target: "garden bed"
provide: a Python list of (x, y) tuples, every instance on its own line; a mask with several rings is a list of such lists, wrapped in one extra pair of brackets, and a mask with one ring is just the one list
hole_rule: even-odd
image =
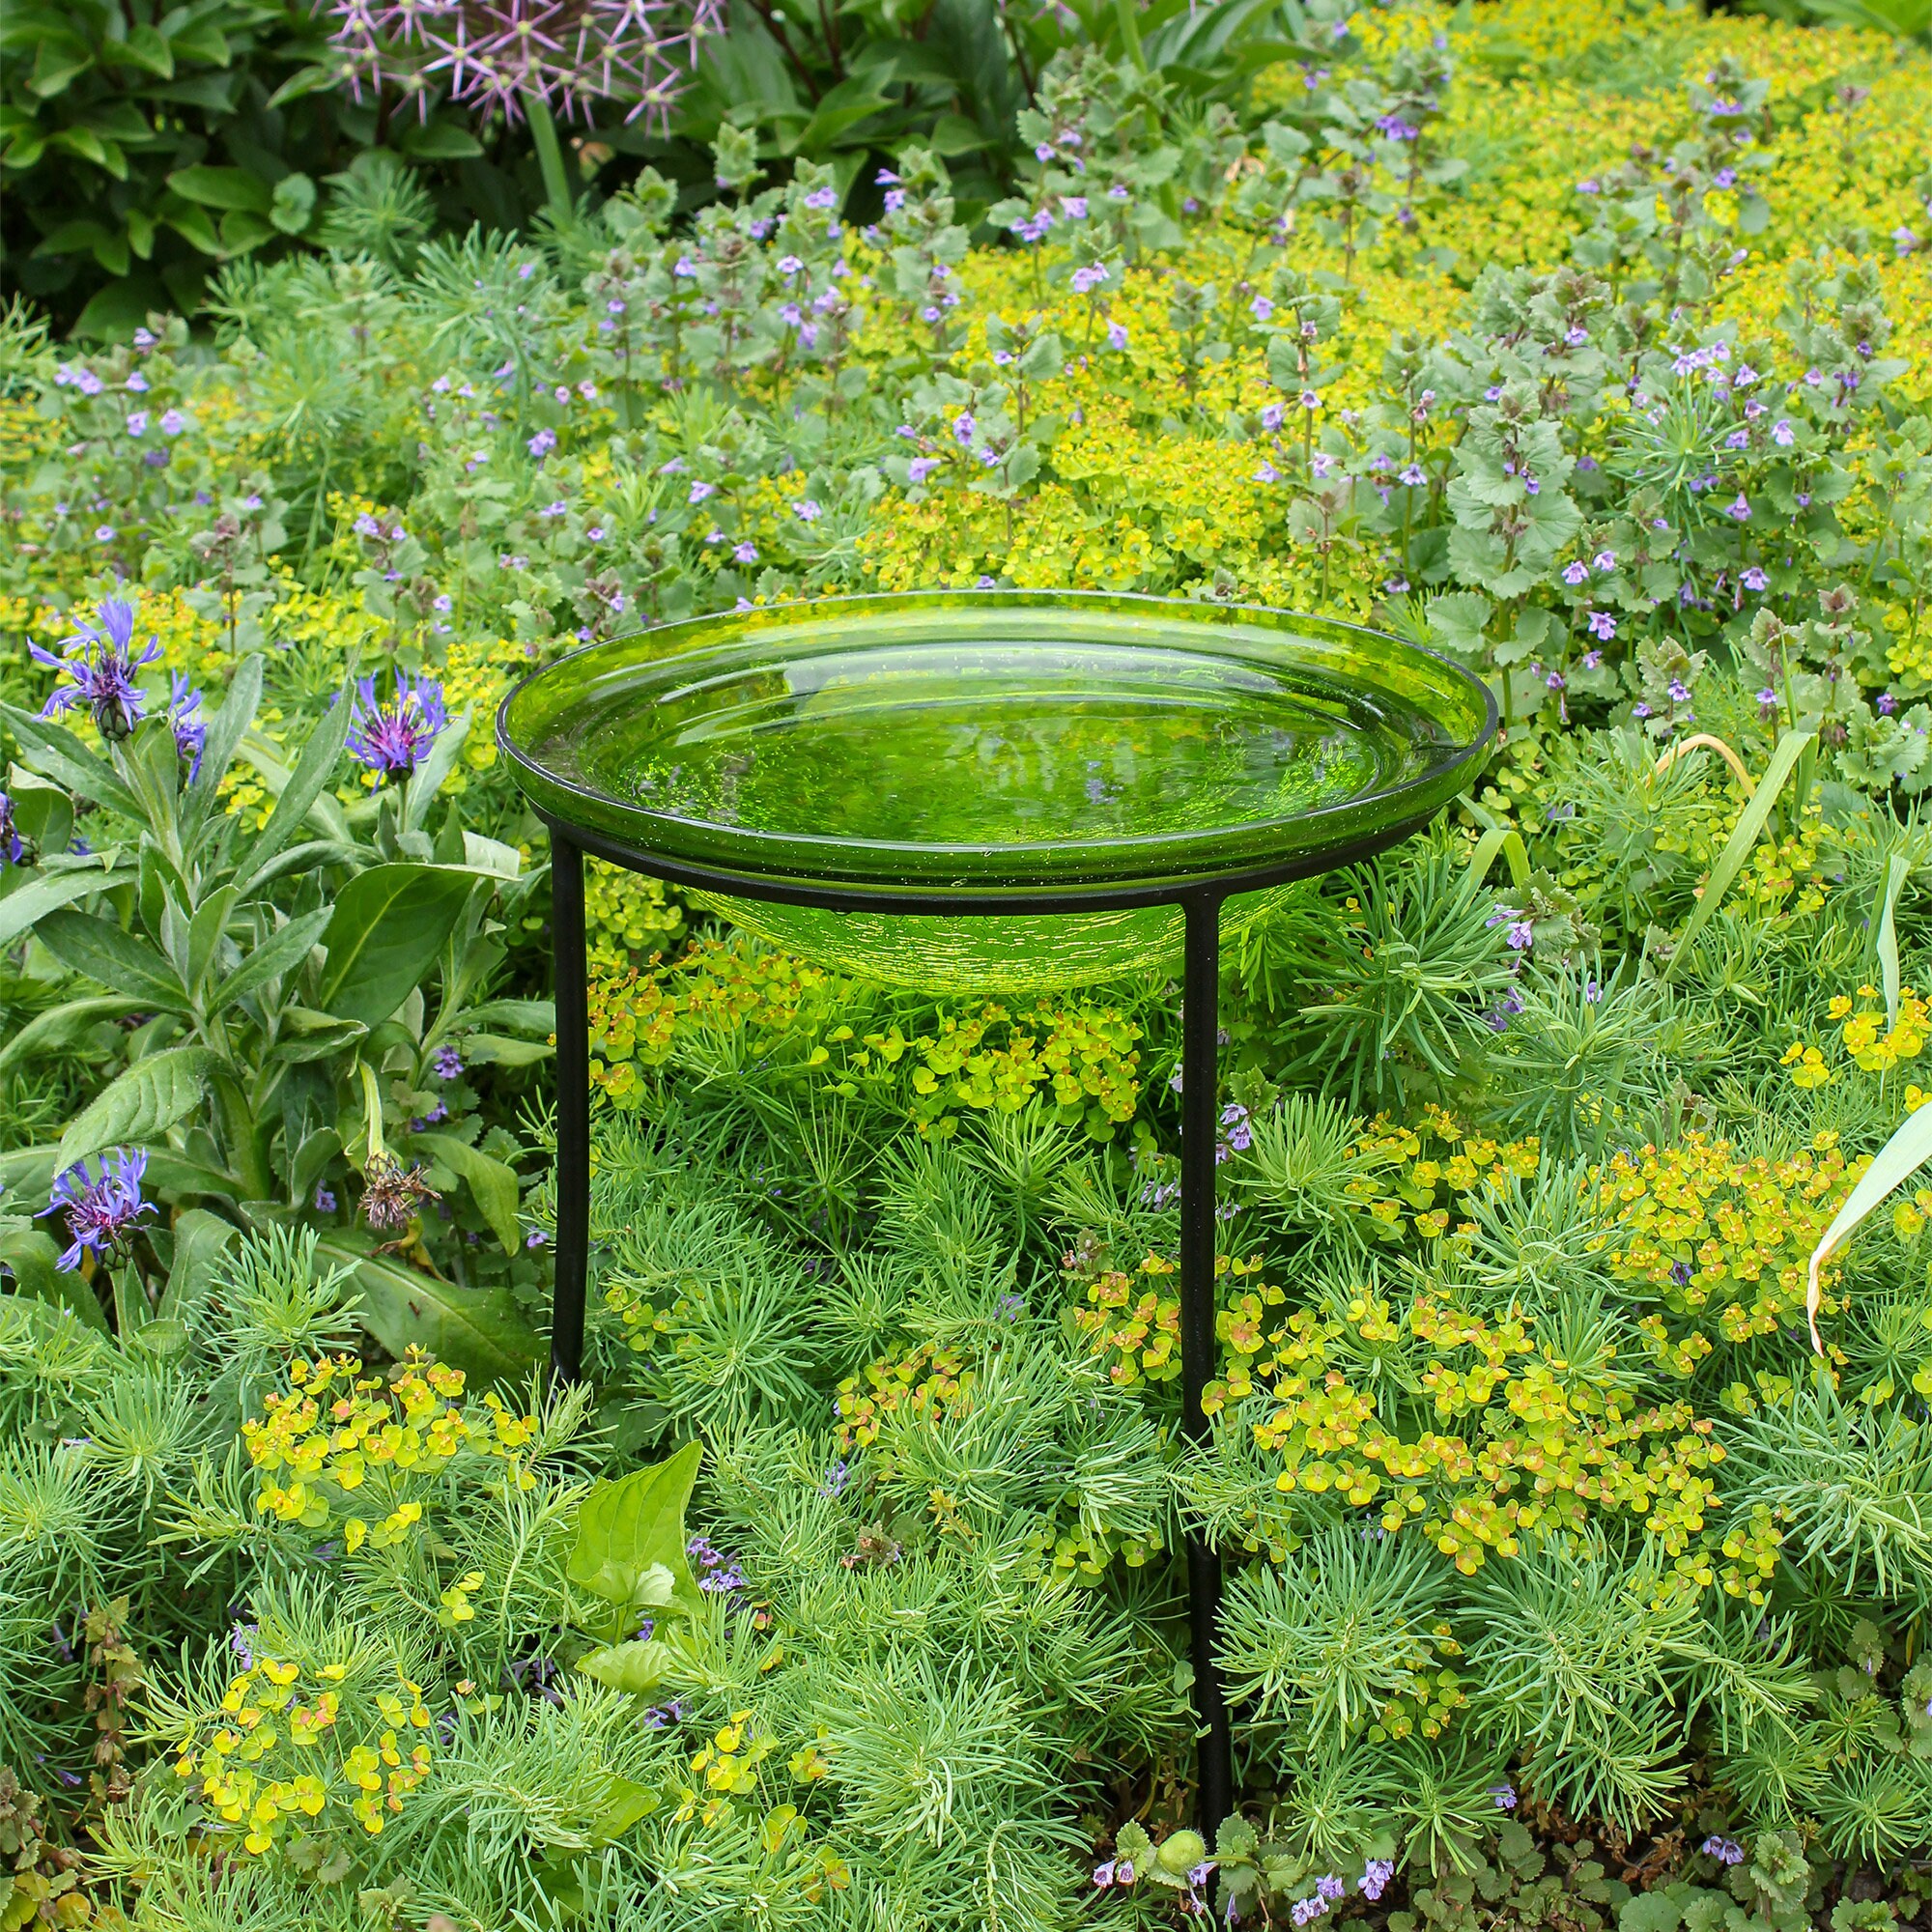
[[(1099, 56), (1056, 61), (1020, 130), (1032, 159), (973, 241), (941, 158), (915, 143), (858, 179), (805, 160), (774, 185), (727, 128), (703, 207), (651, 176), (537, 235), (356, 231), (373, 248), (230, 265), (204, 314), (81, 349), (13, 314), (0, 334), (0, 619), (8, 631), (0, 1060), (0, 1832), (2, 1925), (475, 1928), (1287, 1924), (1871, 1932), (1923, 1916), (1932, 1862), (1932, 1191), (1910, 1170), (1807, 1279), (1834, 1215), (1925, 1096), (1932, 524), (1932, 65), (1884, 36), (1684, 10), (1509, 5), (1375, 11), (1262, 75), (1244, 120)], [(593, 1288), (585, 1386), (545, 1399), (553, 1142), (546, 842), (496, 755), (492, 713), (513, 680), (573, 645), (693, 612), (860, 590), (978, 586), (1128, 589), (1337, 613), (1453, 654), (1498, 691), (1506, 739), (1481, 783), (1424, 837), (1224, 922), (1219, 1364), (1206, 1445), (1179, 1438), (1177, 988), (1162, 975), (1067, 995), (922, 995), (783, 955), (658, 885), (592, 867)], [(1241, 1818), (1197, 1819), (1180, 1537), (1195, 1523), (1223, 1548)]]

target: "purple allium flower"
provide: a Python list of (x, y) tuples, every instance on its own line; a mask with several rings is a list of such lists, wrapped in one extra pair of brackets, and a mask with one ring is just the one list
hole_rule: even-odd
[(405, 679), (398, 674), (396, 693), (388, 703), (378, 703), (372, 676), (358, 681), (347, 744), (367, 768), (392, 783), (408, 778), (415, 769), (447, 721), (440, 683), (426, 677)]
[(1593, 610), (1588, 614), (1588, 627), (1591, 635), (1604, 641), (1613, 640), (1617, 634), (1617, 621), (1611, 613)]
[(198, 716), (203, 695), (191, 686), (184, 673), (174, 671), (171, 675), (171, 693), (167, 716), (174, 734), (179, 756), (187, 762), (189, 783), (198, 779), (207, 733), (207, 724)]
[(1497, 1809), (1505, 1811), (1515, 1810), (1519, 1803), (1518, 1794), (1513, 1785), (1506, 1780), (1488, 1787), (1489, 1793)]
[(705, 0), (684, 14), (658, 0), (445, 0), (421, 6), (411, 0), (335, 0), (334, 48), (346, 63), (351, 93), (358, 101), (387, 85), (414, 98), (424, 116), (440, 82), (460, 101), (479, 107), (486, 122), (499, 116), (514, 124), (536, 99), (562, 116), (589, 119), (593, 100), (631, 100), (627, 122), (642, 117), (663, 128), (686, 73), (695, 66), (696, 41), (722, 23), (722, 8)]
[(117, 741), (128, 736), (141, 717), (147, 700), (133, 680), (133, 671), (159, 657), (158, 639), (152, 638), (140, 657), (130, 657), (135, 616), (135, 604), (123, 597), (108, 597), (99, 604), (96, 623), (83, 623), (74, 637), (64, 641), (60, 657), (30, 643), (30, 653), (38, 662), (59, 668), (72, 683), (58, 688), (47, 699), (42, 717), (56, 717), (77, 704), (88, 707), (102, 737)]
[(140, 1216), (156, 1211), (141, 1195), (140, 1186), (148, 1156), (144, 1151), (120, 1149), (99, 1156), (98, 1175), (90, 1173), (86, 1159), (61, 1173), (54, 1181), (49, 1204), (42, 1215), (65, 1210), (71, 1243), (55, 1264), (63, 1271), (79, 1267), (84, 1250), (104, 1264), (117, 1252)]
[(1737, 1842), (1720, 1835), (1713, 1834), (1705, 1839), (1700, 1847), (1701, 1853), (1716, 1859), (1727, 1866), (1733, 1866), (1742, 1862), (1745, 1857), (1744, 1849)]

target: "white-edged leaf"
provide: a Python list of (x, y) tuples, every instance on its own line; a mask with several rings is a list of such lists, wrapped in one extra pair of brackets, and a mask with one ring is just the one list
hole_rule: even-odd
[(1889, 859), (1876, 944), (1889, 1030), (1897, 1028), (1901, 987), (1901, 973), (1895, 926), (1895, 912), (1900, 894), (1911, 873), (1911, 862), (1903, 853), (1894, 853)]
[(1814, 1351), (1824, 1353), (1817, 1323), (1821, 1296), (1820, 1270), (1833, 1254), (1851, 1237), (1864, 1219), (1932, 1157), (1932, 1104), (1925, 1104), (1909, 1116), (1896, 1129), (1831, 1222), (1811, 1254), (1807, 1267), (1806, 1311)]

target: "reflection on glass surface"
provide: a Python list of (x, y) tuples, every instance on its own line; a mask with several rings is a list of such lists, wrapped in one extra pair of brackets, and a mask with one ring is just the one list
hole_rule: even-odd
[[(582, 650), (526, 682), (503, 704), (498, 732), (525, 790), (553, 816), (619, 838), (642, 855), (760, 879), (934, 894), (1179, 884), (1322, 855), (1434, 810), (1465, 785), (1494, 721), (1486, 691), (1468, 673), (1430, 653), (1358, 629), (1280, 613), (1136, 597), (979, 593), (844, 599), (700, 619)], [(1164, 960), (1178, 940), (1178, 918), (1168, 909), (992, 922), (797, 910), (729, 901), (733, 917), (799, 950), (897, 980), (984, 986), (1065, 984)]]

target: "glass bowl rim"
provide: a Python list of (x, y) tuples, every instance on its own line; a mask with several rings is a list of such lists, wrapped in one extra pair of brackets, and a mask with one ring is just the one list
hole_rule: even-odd
[[(961, 893), (1002, 894), (1054, 887), (1210, 882), (1219, 873), (1250, 875), (1269, 869), (1269, 862), (1230, 858), (1227, 865), (1160, 869), (1161, 857), (1240, 833), (1247, 838), (1332, 822), (1337, 838), (1285, 839), (1278, 859), (1283, 869), (1325, 845), (1344, 846), (1367, 813), (1381, 827), (1407, 817), (1393, 809), (1406, 800), (1426, 798), (1422, 818), (1455, 796), (1443, 781), (1472, 765), (1498, 730), (1499, 709), (1489, 682), (1442, 652), (1367, 626), (1264, 605), (1214, 603), (1138, 592), (1009, 588), (939, 590), (864, 592), (691, 616), (585, 643), (519, 679), (497, 706), (496, 739), (519, 786), (543, 814), (628, 849), (643, 870), (658, 857), (686, 871), (708, 874), (723, 892), (771, 884), (818, 882), (855, 894), (929, 891), (935, 904)], [(1298, 625), (1432, 666), (1481, 706), (1483, 724), (1471, 738), (1444, 749), (1426, 768), (1392, 786), (1281, 818), (1248, 820), (1232, 827), (992, 844), (894, 840), (725, 826), (660, 812), (582, 782), (542, 763), (511, 735), (511, 708), (540, 682), (558, 677), (581, 660), (676, 633), (723, 633), (682, 651), (674, 641), (649, 661), (653, 667), (732, 644), (731, 621), (752, 618), (737, 642), (760, 631), (782, 637), (788, 618), (915, 611), (922, 606), (951, 610), (1080, 609), (1170, 616), (1209, 638), (1216, 628), (1240, 624), (1286, 633)], [(733, 851), (728, 863), (695, 857), (676, 840), (679, 826), (702, 832)], [(923, 875), (835, 870), (839, 853), (901, 862)], [(941, 873), (947, 863), (996, 857), (1004, 863), (997, 872)], [(1078, 854), (1094, 862), (1073, 873), (1058, 873), (1040, 862)], [(670, 831), (662, 847), (639, 836), (641, 827)], [(592, 808), (590, 813), (563, 810), (563, 799)], [(1137, 857), (1148, 865), (1124, 870), (1121, 862)]]

